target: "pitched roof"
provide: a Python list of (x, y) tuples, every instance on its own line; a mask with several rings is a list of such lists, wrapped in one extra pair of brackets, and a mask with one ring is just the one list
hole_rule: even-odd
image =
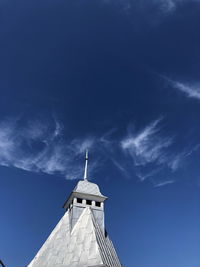
[(121, 265), (111, 241), (109, 240), (108, 236), (104, 234), (96, 221), (91, 209), (88, 207), (83, 210), (83, 211), (77, 222), (71, 232), (70, 231), (69, 213), (68, 210), (59, 222), (35, 257), (32, 261), (28, 266), (29, 267), (92, 267), (96, 266), (121, 267)]
[(99, 188), (97, 184), (90, 182), (86, 180), (81, 180), (81, 182), (80, 180), (74, 189), (73, 192), (76, 192), (88, 194), (100, 196), (104, 196), (101, 193)]

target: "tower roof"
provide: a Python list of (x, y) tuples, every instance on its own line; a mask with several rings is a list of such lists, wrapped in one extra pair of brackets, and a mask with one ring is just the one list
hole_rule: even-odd
[(74, 189), (73, 192), (77, 192), (82, 193), (93, 195), (104, 196), (101, 193), (98, 185), (94, 183), (90, 182), (86, 180), (81, 181), (80, 180)]

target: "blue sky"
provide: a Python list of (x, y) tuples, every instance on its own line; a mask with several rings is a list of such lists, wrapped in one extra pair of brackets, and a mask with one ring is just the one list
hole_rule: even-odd
[(1, 38), (0, 63), (0, 204), (1, 211), (0, 228), (0, 257), (7, 266), (20, 267), (28, 264), (63, 214), (62, 205), (78, 180), (83, 178), (84, 154), (87, 147), (90, 152), (89, 168), (91, 180), (99, 184), (102, 193), (109, 197), (106, 206), (106, 224), (124, 267), (200, 267), (200, 166), (199, 162), (200, 150), (200, 78), (199, 73), (200, 63), (200, 1), (196, 0), (115, 0), (78, 0), (72, 1), (56, 0), (25, 1), (1, 0), (0, 5), (0, 34)]

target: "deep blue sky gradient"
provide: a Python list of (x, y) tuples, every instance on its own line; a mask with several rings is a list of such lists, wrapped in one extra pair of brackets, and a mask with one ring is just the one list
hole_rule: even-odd
[[(99, 185), (103, 194), (109, 197), (105, 206), (107, 227), (124, 267), (200, 267), (200, 180), (199, 176), (200, 110), (199, 74), (200, 64), (200, 3), (196, 1), (171, 1), (175, 4), (170, 9), (169, 0), (148, 1), (58, 0), (25, 1), (3, 0), (0, 4), (0, 144), (0, 257), (8, 267), (22, 267), (28, 264), (63, 214), (62, 205), (77, 182), (74, 178), (80, 179), (81, 175), (74, 177), (74, 170), (83, 168), (84, 162), (83, 150), (76, 155), (73, 148), (79, 145), (86, 139), (95, 140), (90, 150), (91, 179)], [(59, 153), (68, 160), (61, 163), (61, 168), (66, 165), (64, 170), (44, 170), (41, 166), (35, 169), (24, 164), (19, 159), (30, 159), (47, 145), (50, 146), (44, 163), (49, 162), (48, 155), (54, 155), (54, 147), (68, 147)], [(130, 145), (128, 151), (121, 145), (130, 137), (132, 141), (149, 127), (156, 130), (145, 139), (145, 150), (142, 143), (139, 148)], [(192, 92), (197, 94), (193, 97), (182, 91), (178, 82), (187, 87)], [(61, 129), (59, 135), (51, 139), (56, 123)], [(30, 137), (28, 133), (42, 131), (38, 138)], [(158, 155), (154, 158), (153, 146), (158, 149)], [(164, 145), (166, 140), (173, 140), (171, 145)], [(12, 142), (12, 150), (6, 146)], [(176, 167), (171, 167), (177, 161)], [(153, 153), (149, 156), (149, 150)]]

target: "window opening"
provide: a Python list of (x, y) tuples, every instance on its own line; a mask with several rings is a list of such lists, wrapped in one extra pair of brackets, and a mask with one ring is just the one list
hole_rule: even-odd
[(77, 203), (82, 203), (82, 199), (81, 198), (77, 198)]
[(96, 201), (95, 204), (97, 207), (101, 207), (101, 202)]
[(86, 204), (88, 205), (92, 205), (92, 201), (90, 200), (86, 200)]

